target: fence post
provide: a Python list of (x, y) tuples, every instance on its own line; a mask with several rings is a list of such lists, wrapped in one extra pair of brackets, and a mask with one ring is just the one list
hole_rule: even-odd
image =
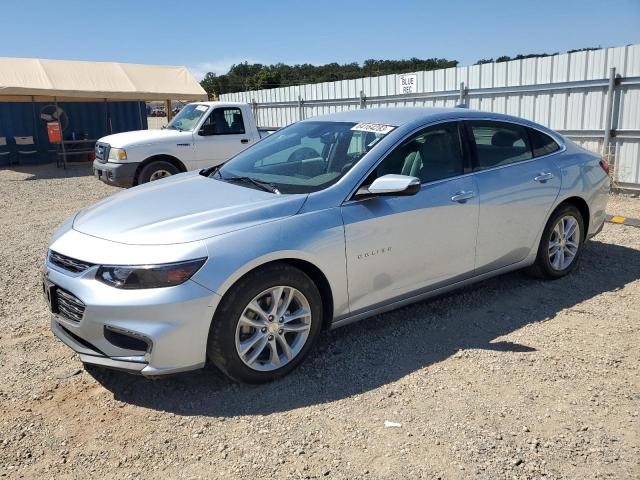
[(304, 110), (304, 101), (300, 95), (299, 94), (298, 98), (299, 120), (303, 120), (305, 119)]
[(459, 104), (458, 106), (462, 108), (468, 108), (468, 105), (466, 104), (467, 90), (465, 86), (464, 80), (463, 82), (460, 82), (459, 99)]
[(362, 90), (360, 90), (360, 109), (366, 109), (366, 96)]
[(252, 112), (257, 125), (258, 119), (258, 111), (256, 99), (252, 98), (251, 103)]
[(602, 153), (606, 160), (611, 164), (610, 146), (613, 115), (613, 108), (615, 93), (616, 67), (610, 67), (609, 78), (606, 101), (606, 109), (604, 131), (604, 138), (603, 142)]

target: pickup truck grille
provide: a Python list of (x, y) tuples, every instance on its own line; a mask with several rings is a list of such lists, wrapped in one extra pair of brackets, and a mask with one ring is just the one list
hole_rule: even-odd
[(97, 142), (95, 146), (95, 155), (97, 160), (101, 163), (107, 163), (108, 159), (109, 151), (110, 147), (109, 144)]
[(49, 252), (49, 261), (53, 264), (65, 270), (69, 271), (73, 273), (80, 273), (84, 271), (93, 266), (93, 264), (75, 259), (58, 253), (51, 250)]

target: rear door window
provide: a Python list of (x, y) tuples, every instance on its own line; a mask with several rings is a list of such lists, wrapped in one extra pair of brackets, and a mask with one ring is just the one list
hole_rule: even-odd
[(482, 170), (512, 164), (533, 158), (531, 146), (527, 129), (522, 126), (505, 122), (483, 121), (468, 121), (472, 141), (475, 143), (476, 163), (473, 170)]

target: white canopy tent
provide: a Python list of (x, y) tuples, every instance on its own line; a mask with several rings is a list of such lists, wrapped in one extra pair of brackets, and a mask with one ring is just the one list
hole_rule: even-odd
[[(132, 101), (139, 102), (140, 125), (143, 123), (144, 108), (140, 102), (151, 101), (162, 101), (166, 103), (167, 115), (171, 120), (171, 100), (194, 101), (207, 100), (207, 94), (185, 66), (163, 66), (106, 62), (73, 61), (24, 58), (0, 57), (0, 104), (7, 102), (30, 102), (33, 106), (33, 123), (32, 134), (38, 144), (38, 126), (35, 109), (36, 102), (53, 102), (58, 112), (58, 102), (111, 102)], [(59, 143), (64, 166), (68, 157), (65, 145), (70, 142), (64, 138)], [(105, 120), (107, 127), (107, 133), (111, 133), (111, 121), (107, 112)], [(88, 147), (84, 150), (73, 150), (77, 153), (86, 153), (94, 149)]]
[(11, 101), (6, 97), (33, 96), (42, 96), (75, 99), (137, 100), (146, 101), (161, 100), (165, 101), (170, 99), (192, 101), (207, 100), (207, 94), (185, 66), (162, 66), (108, 62), (96, 62), (0, 57), (0, 100)]

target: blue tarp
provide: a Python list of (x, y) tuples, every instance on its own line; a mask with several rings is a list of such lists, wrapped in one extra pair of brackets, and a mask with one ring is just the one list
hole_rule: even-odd
[[(63, 127), (63, 136), (65, 140), (71, 140), (73, 135), (78, 139), (86, 138), (97, 139), (108, 134), (134, 130), (147, 129), (147, 123), (145, 102), (129, 101), (108, 102), (58, 102), (58, 111), (53, 102), (0, 102), (0, 137), (6, 137), (8, 146), (3, 148), (15, 151), (16, 147), (13, 140), (14, 136), (33, 136), (39, 154), (32, 159), (39, 163), (55, 161), (55, 150), (58, 146), (49, 144), (47, 132), (47, 122), (59, 118)], [(0, 156), (0, 161), (8, 163), (6, 156)]]

